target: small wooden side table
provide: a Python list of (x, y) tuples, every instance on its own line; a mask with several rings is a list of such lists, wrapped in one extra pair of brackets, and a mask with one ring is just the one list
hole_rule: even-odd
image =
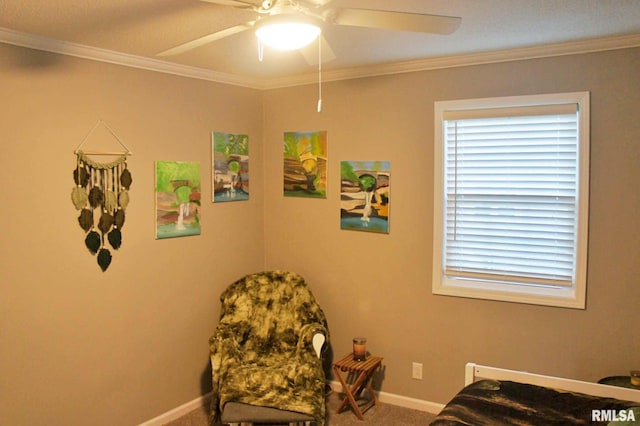
[[(333, 364), (334, 371), (342, 385), (346, 396), (337, 410), (337, 414), (341, 412), (350, 404), (354, 412), (359, 419), (363, 420), (363, 413), (368, 409), (374, 405), (378, 405), (378, 400), (372, 387), (371, 380), (375, 371), (380, 367), (383, 358), (370, 355), (363, 361), (354, 361), (352, 352)], [(356, 402), (365, 388), (370, 394), (371, 400), (361, 406)], [(349, 386), (347, 379), (351, 373), (358, 374), (352, 386)], [(346, 376), (342, 374), (346, 372)]]

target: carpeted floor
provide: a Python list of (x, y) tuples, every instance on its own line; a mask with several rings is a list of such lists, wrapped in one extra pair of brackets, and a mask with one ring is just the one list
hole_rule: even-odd
[[(396, 425), (401, 426), (427, 426), (435, 417), (433, 414), (425, 412), (382, 403), (367, 410), (364, 414), (364, 421), (360, 421), (352, 411), (348, 409), (339, 414), (335, 413), (342, 400), (343, 394), (331, 393), (327, 398), (327, 426), (354, 426), (369, 425), (392, 426)], [(209, 426), (208, 419), (208, 407), (201, 407), (184, 416), (165, 425), (166, 426)]]

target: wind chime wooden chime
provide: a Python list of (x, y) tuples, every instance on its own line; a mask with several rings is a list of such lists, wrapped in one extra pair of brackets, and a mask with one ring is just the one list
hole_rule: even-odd
[[(85, 233), (85, 244), (92, 255), (97, 255), (97, 262), (103, 272), (109, 267), (112, 257), (109, 247), (116, 251), (122, 246), (122, 230), (125, 220), (125, 211), (129, 203), (129, 191), (132, 181), (132, 177), (127, 166), (127, 157), (132, 153), (109, 127), (100, 119), (75, 151), (77, 159), (76, 167), (73, 172), (73, 178), (76, 186), (72, 190), (71, 197), (75, 208), (79, 211), (78, 222)], [(97, 127), (102, 124), (110, 132), (125, 150), (124, 152), (82, 151), (81, 147)], [(106, 155), (114, 157), (113, 161), (103, 163), (93, 160), (90, 155)]]

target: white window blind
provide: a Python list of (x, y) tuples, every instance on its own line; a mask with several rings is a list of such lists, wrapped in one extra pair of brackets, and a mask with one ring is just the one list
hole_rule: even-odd
[(445, 112), (443, 116), (444, 160), (444, 200), (443, 271), (445, 276), (496, 282), (536, 284), (547, 286), (573, 286), (575, 277), (578, 214), (579, 154), (577, 104), (566, 104), (509, 108), (492, 108)]

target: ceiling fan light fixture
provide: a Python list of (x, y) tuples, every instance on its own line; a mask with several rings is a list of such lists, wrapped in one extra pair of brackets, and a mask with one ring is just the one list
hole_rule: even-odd
[(317, 38), (321, 32), (321, 22), (318, 20), (306, 15), (292, 15), (280, 14), (267, 17), (260, 20), (256, 25), (256, 35), (262, 43), (270, 47), (280, 50), (295, 50), (307, 46)]

